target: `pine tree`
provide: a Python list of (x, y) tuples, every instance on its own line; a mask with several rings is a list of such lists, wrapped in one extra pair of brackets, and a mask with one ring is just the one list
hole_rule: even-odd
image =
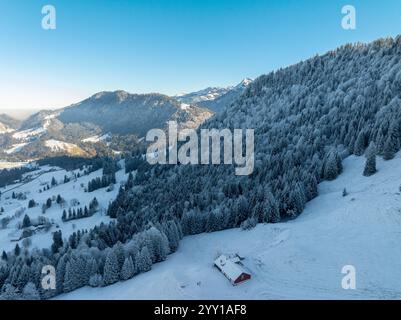
[(66, 269), (68, 258), (67, 254), (65, 254), (59, 259), (56, 270), (56, 291), (59, 295), (60, 294), (64, 291), (64, 284)]
[(121, 269), (124, 263), (126, 257), (124, 247), (120, 241), (119, 241), (113, 248), (115, 255), (116, 255), (119, 267), (119, 269)]
[(27, 300), (40, 300), (40, 296), (38, 291), (34, 283), (30, 282), (28, 282), (23, 289), (22, 294), (22, 299)]
[(7, 253), (3, 250), (2, 255), (2, 259), (3, 261), (7, 261), (8, 259)]
[(138, 272), (146, 272), (151, 270), (152, 262), (151, 256), (148, 248), (146, 246), (142, 248), (142, 249), (138, 254), (137, 258), (135, 259), (137, 263)]
[(88, 270), (86, 270), (86, 263), (83, 257), (76, 257), (72, 256), (69, 260), (66, 265), (66, 269), (64, 279), (64, 285), (63, 283), (64, 292), (70, 292), (76, 289), (88, 284), (89, 277), (88, 276)]
[(374, 143), (372, 141), (366, 153), (366, 158), (367, 158), (363, 174), (364, 176), (368, 177), (376, 173), (376, 148)]
[(339, 174), (341, 173), (342, 169), (341, 159), (338, 154), (337, 152), (333, 151), (331, 152), (330, 152), (324, 164), (323, 174), (323, 178), (326, 180), (332, 180), (336, 179)]
[(66, 210), (63, 210), (62, 216), (62, 220), (63, 222), (67, 221), (67, 214)]
[(93, 276), (98, 274), (99, 270), (99, 267), (97, 262), (95, 258), (93, 258), (93, 257), (89, 259), (87, 263), (87, 268), (89, 275), (89, 277)]
[(383, 159), (385, 160), (389, 160), (393, 159), (395, 155), (395, 151), (393, 142), (391, 137), (388, 137), (384, 145), (383, 155)]
[(15, 284), (16, 287), (21, 291), (29, 281), (30, 277), (30, 268), (24, 263), (21, 268), (18, 274)]
[(120, 277), (122, 280), (126, 280), (130, 279), (134, 276), (135, 272), (135, 267), (133, 261), (131, 257), (129, 257), (125, 259), (123, 266), (121, 270), (121, 274)]
[(32, 199), (28, 202), (28, 208), (32, 208), (36, 206), (36, 202)]
[(53, 242), (51, 248), (53, 254), (57, 253), (62, 246), (63, 246), (62, 231), (60, 230), (53, 233)]
[(103, 280), (106, 285), (110, 285), (115, 283), (120, 280), (119, 279), (119, 275), (120, 271), (118, 260), (116, 255), (113, 249), (110, 249), (107, 255), (104, 268)]
[(390, 160), (394, 158), (395, 154), (398, 150), (400, 145), (400, 128), (399, 124), (397, 120), (393, 120), (390, 124), (390, 126), (388, 132), (386, 141), (384, 145), (383, 156), (384, 160)]
[(19, 256), (21, 251), (20, 247), (19, 247), (18, 243), (17, 243), (14, 249), (14, 252), (15, 256)]
[(361, 131), (358, 136), (354, 146), (354, 154), (358, 156), (364, 155), (363, 154), (365, 150), (365, 133), (362, 131)]
[(31, 226), (31, 221), (28, 215), (25, 215), (23, 219), (22, 226), (22, 228), (27, 228)]

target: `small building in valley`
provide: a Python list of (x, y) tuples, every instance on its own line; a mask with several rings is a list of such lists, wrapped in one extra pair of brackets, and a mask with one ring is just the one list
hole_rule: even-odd
[(231, 283), (233, 285), (237, 285), (251, 279), (251, 275), (248, 273), (246, 273), (238, 263), (234, 261), (230, 258), (225, 255), (221, 255), (214, 261), (214, 265), (222, 272)]

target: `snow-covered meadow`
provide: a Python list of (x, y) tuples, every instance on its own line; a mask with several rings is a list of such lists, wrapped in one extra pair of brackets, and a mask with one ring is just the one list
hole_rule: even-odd
[[(377, 166), (378, 172), (370, 177), (362, 176), (365, 158), (352, 156), (344, 160), (344, 173), (334, 181), (322, 183), (319, 187), (319, 196), (307, 204), (306, 210), (295, 220), (283, 223), (260, 225), (248, 232), (237, 229), (186, 237), (181, 242), (178, 251), (168, 257), (167, 261), (154, 265), (152, 270), (127, 281), (103, 288), (83, 288), (68, 294), (60, 295), (57, 299), (401, 299), (401, 154), (396, 159), (385, 162), (379, 158)], [(239, 253), (245, 257), (244, 268), (252, 274), (252, 279), (246, 283), (235, 287), (212, 265), (218, 253)], [(341, 272), (344, 265), (353, 265), (356, 270), (356, 290), (344, 290), (341, 284), (344, 276)], [(347, 189), (348, 195), (343, 197), (343, 188)]]
[[(29, 182), (10, 185), (4, 188), (0, 188), (1, 195), (0, 206), (5, 210), (0, 216), (0, 221), (4, 218), (13, 217), (6, 228), (0, 228), (0, 244), (1, 250), (8, 251), (12, 250), (18, 242), (21, 247), (23, 240), (16, 241), (21, 237), (22, 231), (18, 226), (26, 214), (33, 222), (39, 217), (43, 217), (48, 219), (53, 223), (49, 230), (39, 230), (30, 238), (32, 243), (29, 247), (48, 248), (52, 242), (52, 233), (61, 229), (64, 238), (67, 238), (75, 231), (92, 228), (102, 222), (107, 222), (110, 220), (106, 213), (109, 202), (113, 200), (117, 195), (120, 183), (125, 182), (127, 178), (124, 168), (116, 173), (116, 177), (117, 183), (114, 189), (108, 192), (106, 188), (96, 190), (89, 193), (84, 191), (88, 187), (88, 182), (94, 178), (102, 176), (102, 169), (85, 175), (79, 170), (69, 172), (56, 167), (44, 166), (37, 170), (26, 174), (30, 176)], [(68, 210), (69, 207), (76, 208), (87, 206), (95, 196), (99, 203), (99, 209), (93, 216), (66, 222), (62, 222), (62, 213), (64, 209)], [(54, 201), (51, 207), (43, 214), (42, 211), (42, 206), (49, 198), (53, 199), (59, 195), (65, 200), (65, 205), (61, 206)], [(23, 194), (27, 199), (21, 200), (12, 198), (13, 191), (16, 194)], [(53, 176), (58, 185), (52, 187), (48, 190), (42, 191), (46, 186), (50, 186)], [(32, 199), (38, 204), (32, 208), (28, 208), (28, 202)], [(72, 180), (64, 184), (64, 176)], [(82, 175), (78, 179), (73, 178), (78, 172)], [(119, 163), (123, 166), (123, 160)]]

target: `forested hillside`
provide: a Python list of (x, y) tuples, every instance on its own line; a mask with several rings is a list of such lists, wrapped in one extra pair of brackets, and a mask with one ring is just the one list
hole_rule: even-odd
[(141, 176), (140, 187), (124, 192), (111, 207), (112, 214), (119, 211), (122, 216), (131, 211), (135, 213), (135, 220), (147, 217), (156, 221), (168, 215), (180, 220), (185, 234), (190, 234), (236, 227), (243, 223), (252, 224), (259, 222), (277, 222), (283, 219), (294, 218), (301, 213), (306, 203), (317, 195), (317, 183), (323, 180), (334, 180), (342, 170), (341, 159), (350, 153), (362, 155), (370, 142), (374, 143), (378, 154), (390, 160), (400, 147), (401, 101), (401, 37), (394, 39), (379, 40), (371, 44), (347, 45), (329, 53), (261, 77), (252, 84), (235, 104), (205, 124), (203, 128), (230, 128), (255, 129), (255, 170), (250, 177), (236, 177), (232, 166), (196, 166), (156, 167)]

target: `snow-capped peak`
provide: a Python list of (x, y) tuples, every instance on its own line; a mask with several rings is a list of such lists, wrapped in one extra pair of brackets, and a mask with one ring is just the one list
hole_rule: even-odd
[(242, 80), (236, 87), (246, 87), (250, 85), (253, 81), (254, 80), (250, 78), (246, 78)]

